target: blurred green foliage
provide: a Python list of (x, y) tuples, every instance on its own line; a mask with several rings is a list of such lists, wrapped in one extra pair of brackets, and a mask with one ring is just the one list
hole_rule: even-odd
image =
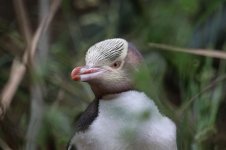
[[(72, 82), (69, 75), (74, 66), (84, 64), (85, 51), (93, 44), (98, 41), (109, 38), (122, 37), (135, 44), (145, 57), (146, 66), (142, 67), (140, 73), (135, 76), (135, 80), (139, 89), (145, 91), (156, 103), (162, 112), (176, 122), (178, 135), (178, 149), (185, 150), (224, 150), (226, 146), (226, 114), (225, 75), (226, 64), (225, 60), (215, 59), (173, 52), (160, 51), (149, 47), (147, 43), (152, 42), (169, 44), (182, 47), (217, 49), (225, 50), (226, 32), (226, 5), (225, 0), (208, 1), (204, 0), (105, 0), (64, 0), (49, 29), (49, 45), (47, 62), (40, 67), (37, 74), (26, 74), (4, 119), (0, 123), (0, 148), (5, 144), (14, 149), (24, 149), (26, 142), (26, 135), (31, 115), (31, 93), (32, 77), (37, 76), (42, 79), (44, 92), (44, 111), (37, 139), (38, 149), (64, 149), (73, 132), (73, 125), (75, 120), (93, 98), (93, 94), (86, 84)], [(20, 59), (26, 47), (26, 43), (20, 29), (20, 25), (16, 19), (15, 7), (12, 2), (0, 1), (0, 8), (0, 86), (2, 90), (9, 77), (11, 64), (14, 58)], [(38, 16), (39, 11), (37, 5), (40, 1), (32, 1), (24, 0), (33, 31), (38, 25)]]

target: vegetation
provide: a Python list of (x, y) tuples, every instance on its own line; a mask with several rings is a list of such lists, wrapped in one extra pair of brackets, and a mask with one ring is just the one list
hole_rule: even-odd
[(226, 58), (226, 23), (225, 19), (226, 13), (226, 0), (216, 0), (212, 1), (200, 0), (109, 0), (38, 0), (34, 1), (24, 0), (0, 1), (0, 66), (1, 70), (0, 79), (0, 149), (25, 149), (29, 150), (38, 149), (64, 149), (73, 132), (73, 123), (79, 115), (93, 98), (93, 94), (86, 83), (76, 83), (71, 80), (69, 75), (74, 66), (83, 64), (86, 50), (93, 44), (104, 39), (118, 37), (122, 37), (135, 44), (145, 57), (146, 66), (135, 78), (138, 87), (147, 93), (157, 104), (161, 112), (173, 119), (177, 123), (178, 141), (178, 148), (182, 150), (222, 150), (226, 149)]

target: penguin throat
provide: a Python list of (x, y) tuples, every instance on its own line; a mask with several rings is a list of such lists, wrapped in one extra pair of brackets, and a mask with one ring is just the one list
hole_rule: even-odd
[(116, 94), (132, 90), (135, 90), (134, 86), (129, 82), (123, 82), (115, 84), (110, 84), (106, 85), (100, 82), (98, 83), (89, 83), (91, 87), (92, 91), (93, 91), (96, 98), (97, 99), (101, 99), (102, 97), (114, 94)]

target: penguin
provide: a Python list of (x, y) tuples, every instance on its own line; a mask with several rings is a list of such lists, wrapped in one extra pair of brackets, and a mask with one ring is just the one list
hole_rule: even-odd
[(98, 42), (89, 48), (86, 54), (85, 59), (86, 64), (83, 66), (75, 67), (71, 73), (71, 78), (75, 81), (87, 82), (90, 86), (95, 96), (95, 98), (88, 106), (75, 125), (75, 132), (69, 142), (67, 149), (70, 150), (177, 150), (176, 135), (176, 125), (172, 120), (160, 113), (153, 100), (148, 97), (144, 92), (136, 90), (136, 89), (133, 79), (134, 72), (139, 71), (139, 67), (143, 63), (143, 58), (141, 54), (132, 44), (121, 38), (115, 38)]

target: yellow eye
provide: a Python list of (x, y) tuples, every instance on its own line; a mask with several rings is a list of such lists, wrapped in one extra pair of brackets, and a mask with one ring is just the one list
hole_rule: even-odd
[(120, 67), (121, 65), (121, 61), (117, 61), (115, 62), (110, 66), (115, 69), (116, 69)]

